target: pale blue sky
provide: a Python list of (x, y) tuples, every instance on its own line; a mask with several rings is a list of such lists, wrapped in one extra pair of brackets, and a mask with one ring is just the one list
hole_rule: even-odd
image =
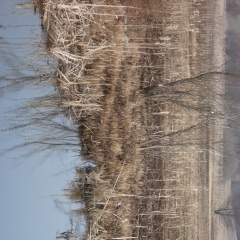
[[(0, 189), (1, 193), (0, 204), (0, 239), (9, 240), (17, 239), (32, 240), (40, 240), (55, 239), (57, 231), (65, 231), (69, 226), (69, 220), (68, 216), (62, 213), (55, 207), (52, 195), (59, 195), (63, 194), (62, 190), (73, 176), (73, 167), (80, 162), (79, 157), (73, 157), (77, 153), (69, 151), (53, 152), (47, 155), (41, 154), (37, 154), (18, 159), (14, 159), (19, 156), (28, 153), (23, 149), (17, 149), (6, 154), (0, 156)], [(26, 47), (31, 45), (29, 41), (40, 40), (39, 35), (41, 32), (38, 15), (34, 15), (32, 10), (17, 9), (2, 7), (4, 6), (21, 2), (20, 0), (0, 0), (0, 25), (7, 26), (6, 29), (0, 28), (0, 37), (5, 38), (0, 41), (7, 41), (12, 44), (6, 45), (0, 44), (0, 65), (1, 75), (13, 76), (15, 75), (19, 76), (29, 73), (23, 66), (30, 60), (24, 60), (23, 56), (27, 56), (31, 53), (37, 50), (30, 47)], [(39, 95), (46, 91), (53, 91), (53, 88), (44, 86), (26, 86), (24, 87), (0, 91), (0, 129), (2, 130), (12, 126), (11, 119), (18, 117), (18, 113), (14, 109), (24, 103), (23, 98), (28, 98)], [(0, 152), (19, 143), (24, 143), (23, 135), (27, 135), (31, 137), (32, 132), (25, 132), (18, 131), (14, 132), (0, 132)], [(67, 210), (74, 208), (72, 204), (66, 204), (62, 206)], [(26, 24), (31, 26), (21, 26)], [(0, 82), (0, 87), (2, 86), (2, 82)], [(62, 201), (68, 201), (66, 198)]]

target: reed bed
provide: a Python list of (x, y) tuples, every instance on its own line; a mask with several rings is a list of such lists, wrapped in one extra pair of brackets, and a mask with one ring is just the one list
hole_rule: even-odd
[(183, 239), (187, 240), (208, 239), (210, 232), (208, 228), (211, 212), (211, 190), (208, 179), (210, 174), (209, 155), (221, 154), (221, 143), (216, 144), (221, 135), (221, 130), (216, 129), (215, 140), (212, 134), (214, 124), (223, 124), (215, 119), (223, 117), (221, 94), (221, 89), (214, 89), (213, 76), (200, 76), (212, 62), (209, 56), (212, 43), (209, 39), (211, 28), (211, 15), (207, 7), (210, 2), (203, 0), (195, 2), (188, 0), (173, 4), (167, 1), (154, 0), (148, 5), (143, 1), (84, 1), (51, 0), (40, 3), (43, 25), (45, 30), (47, 51), (57, 59), (56, 83), (62, 96), (60, 104), (70, 108), (79, 124), (79, 133), (83, 157), (95, 166), (76, 169), (76, 179), (71, 182), (68, 191), (73, 201), (85, 202), (85, 211), (88, 217), (88, 229), (85, 238), (90, 240), (111, 239)]
[[(131, 147), (128, 152), (121, 152), (125, 144), (122, 134), (125, 134), (128, 139), (133, 137), (128, 134), (130, 126), (125, 121), (126, 105), (122, 108), (120, 103), (118, 111), (112, 109), (117, 102), (127, 98), (134, 83), (134, 78), (121, 95), (118, 86), (121, 63), (129, 52), (126, 38), (122, 38), (124, 31), (124, 20), (126, 7), (114, 5), (100, 4), (89, 4), (83, 1), (72, 3), (64, 1), (47, 1), (42, 4), (42, 21), (46, 34), (46, 46), (49, 53), (58, 60), (58, 68), (56, 72), (56, 84), (61, 94), (61, 102), (56, 103), (69, 107), (79, 122), (79, 131), (83, 156), (98, 165), (86, 174), (86, 169), (77, 169), (76, 178), (67, 190), (73, 201), (85, 202), (89, 225), (86, 239), (119, 239), (119, 236), (131, 235), (131, 222), (135, 215), (131, 202), (127, 199), (135, 197), (138, 186), (130, 195), (129, 190), (137, 179), (129, 180), (131, 171), (136, 172), (135, 165), (138, 160), (135, 146)], [(122, 132), (110, 134), (109, 131), (117, 131), (121, 124)], [(105, 123), (104, 133), (98, 126)], [(131, 65), (137, 57), (131, 57)], [(119, 121), (120, 113), (123, 120)], [(105, 141), (99, 140), (100, 135)], [(114, 114), (114, 120), (110, 116)], [(128, 140), (128, 145), (132, 142)]]

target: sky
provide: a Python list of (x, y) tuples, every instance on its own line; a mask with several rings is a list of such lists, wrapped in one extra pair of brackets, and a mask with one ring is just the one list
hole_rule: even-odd
[[(1, 193), (0, 204), (0, 239), (9, 240), (17, 239), (32, 240), (55, 239), (57, 231), (61, 232), (70, 228), (69, 215), (64, 212), (77, 208), (67, 200), (64, 196), (63, 188), (67, 187), (69, 180), (73, 179), (73, 168), (80, 163), (80, 158), (72, 151), (53, 151), (46, 153), (27, 154), (30, 149), (17, 148), (9, 152), (5, 150), (25, 142), (27, 137), (29, 139), (34, 138), (40, 133), (45, 135), (44, 128), (36, 130), (31, 128), (18, 131), (4, 131), (8, 128), (13, 126), (17, 121), (23, 118), (18, 109), (25, 104), (27, 100), (33, 97), (40, 96), (44, 93), (54, 91), (53, 87), (41, 85), (36, 86), (29, 84), (26, 86), (2, 89), (2, 87), (5, 83), (3, 80), (0, 84), (0, 179), (0, 189)], [(0, 77), (5, 76), (10, 77), (23, 76), (27, 76), (33, 73), (29, 69), (29, 64), (33, 66), (41, 65), (41, 61), (34, 58), (30, 58), (31, 54), (39, 50), (39, 46), (33, 47), (35, 43), (38, 43), (41, 39), (41, 29), (39, 21), (39, 16), (34, 14), (32, 9), (18, 9), (5, 7), (14, 4), (22, 2), (18, 0), (0, 0)], [(59, 209), (55, 206), (54, 198), (67, 203), (61, 204)], [(68, 124), (67, 120), (62, 117), (59, 121), (63, 121)], [(79, 225), (85, 226), (81, 219)], [(25, 117), (30, 118), (29, 113)], [(42, 57), (44, 62), (47, 58)]]

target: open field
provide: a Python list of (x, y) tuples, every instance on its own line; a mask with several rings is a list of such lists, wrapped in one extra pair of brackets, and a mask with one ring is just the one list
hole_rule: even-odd
[[(96, 167), (88, 169), (77, 169), (76, 179), (72, 183), (70, 191), (73, 200), (79, 199), (85, 203), (89, 224), (86, 239), (170, 239), (175, 240), (218, 239), (220, 219), (213, 216), (214, 210), (223, 204), (214, 200), (223, 187), (218, 188), (221, 157), (222, 145), (222, 126), (224, 122), (224, 103), (221, 97), (224, 92), (224, 59), (223, 55), (224, 31), (224, 13), (218, 9), (224, 9), (224, 0), (220, 5), (218, 0), (190, 0), (168, 1), (161, 0), (69, 1), (64, 0), (56, 1), (51, 0), (40, 6), (42, 22), (46, 32), (46, 46), (49, 52), (58, 59), (59, 65), (56, 74), (56, 83), (62, 95), (62, 104), (69, 107), (79, 125), (79, 135), (81, 140), (82, 154), (85, 159), (95, 163)], [(226, 239), (224, 229), (221, 233), (222, 239)], [(230, 190), (225, 186), (225, 191)]]

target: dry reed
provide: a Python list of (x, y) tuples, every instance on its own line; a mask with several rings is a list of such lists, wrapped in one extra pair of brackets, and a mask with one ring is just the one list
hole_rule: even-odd
[[(89, 227), (87, 239), (190, 239), (205, 239), (208, 234), (201, 231), (209, 222), (204, 220), (210, 211), (210, 207), (201, 213), (202, 206), (210, 205), (208, 175), (210, 171), (206, 163), (207, 154), (221, 154), (221, 144), (209, 147), (214, 142), (209, 134), (211, 127), (222, 114), (222, 109), (215, 106), (210, 96), (211, 91), (204, 91), (204, 82), (200, 79), (191, 82), (191, 76), (196, 76), (204, 70), (209, 63), (207, 59), (209, 44), (206, 26), (199, 21), (197, 10), (205, 21), (208, 17), (207, 1), (202, 1), (199, 6), (188, 0), (173, 5), (165, 1), (156, 1), (148, 6), (144, 6), (145, 0), (140, 9), (136, 0), (131, 8), (120, 5), (110, 5), (97, 1), (90, 4), (86, 1), (48, 0), (44, 5), (42, 21), (47, 34), (47, 50), (58, 60), (57, 83), (63, 95), (61, 104), (70, 107), (78, 120), (83, 156), (88, 159), (93, 159), (97, 166), (89, 171), (79, 169), (69, 191), (73, 200), (84, 200), (88, 214)], [(193, 12), (194, 18), (190, 18), (189, 12)], [(201, 69), (195, 69), (202, 61)], [(210, 111), (216, 111), (213, 116)]]

